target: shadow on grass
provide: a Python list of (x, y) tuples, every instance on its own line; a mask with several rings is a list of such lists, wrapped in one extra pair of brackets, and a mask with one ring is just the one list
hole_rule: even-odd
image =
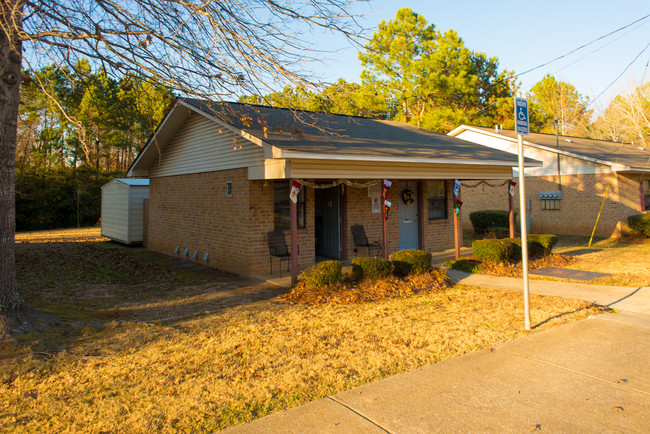
[(16, 244), (16, 261), (20, 293), (31, 307), (56, 316), (59, 320), (47, 331), (20, 336), (17, 341), (23, 348), (29, 347), (33, 353), (55, 353), (81, 340), (89, 339), (106, 328), (107, 324), (130, 323), (171, 322), (190, 319), (220, 312), (238, 306), (272, 299), (287, 289), (249, 278), (194, 264), (188, 267), (188, 262), (140, 248), (128, 247), (108, 242), (58, 242)]
[(586, 311), (594, 308), (598, 309), (599, 313), (606, 313), (615, 312), (615, 310), (608, 307), (595, 304), (592, 304), (587, 306), (567, 312), (563, 312), (559, 314), (552, 316), (541, 322), (531, 327), (533, 329), (537, 329), (550, 322), (556, 319), (560, 319), (567, 316)]

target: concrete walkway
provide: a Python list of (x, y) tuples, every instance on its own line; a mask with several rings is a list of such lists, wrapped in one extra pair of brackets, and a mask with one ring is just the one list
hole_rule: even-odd
[[(539, 430), (557, 432), (648, 432), (650, 427), (650, 293), (647, 288), (609, 287), (560, 282), (531, 280), (531, 293), (583, 299), (616, 308), (621, 313), (602, 315), (556, 327), (484, 350), (475, 352), (382, 380), (256, 420), (249, 424), (232, 427), (227, 432), (259, 433), (292, 432), (340, 433), (373, 432), (523, 432)], [(521, 290), (523, 284), (521, 279), (473, 275), (452, 270), (450, 274), (457, 283), (502, 289)]]

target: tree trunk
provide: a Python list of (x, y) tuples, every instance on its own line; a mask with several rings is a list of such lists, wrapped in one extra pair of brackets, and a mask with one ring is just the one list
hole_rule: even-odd
[(16, 29), (21, 27), (23, 0), (4, 0), (0, 9), (0, 67), (0, 314), (10, 318), (13, 313), (20, 311), (24, 303), (18, 292), (16, 276), (15, 254), (15, 168), (17, 124), (20, 94), (21, 64), (22, 52)]

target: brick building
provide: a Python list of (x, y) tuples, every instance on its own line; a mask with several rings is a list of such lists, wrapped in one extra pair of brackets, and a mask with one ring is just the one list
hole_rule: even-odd
[[(633, 144), (547, 134), (532, 133), (524, 138), (524, 156), (543, 162), (543, 167), (526, 168), (525, 172), (527, 213), (530, 217), (530, 231), (534, 233), (550, 233), (576, 235), (590, 235), (602, 204), (602, 211), (596, 230), (596, 235), (604, 237), (616, 236), (627, 230), (627, 216), (644, 212), (650, 208), (650, 151)], [(505, 180), (485, 183), (466, 182), (461, 194), (464, 204), (463, 223), (471, 227), (468, 217), (471, 211), (491, 209), (508, 209), (507, 186)], [(449, 135), (507, 152), (517, 154), (517, 136), (515, 131), (463, 125), (450, 132)], [(518, 183), (518, 171), (515, 167), (511, 179)], [(519, 201), (517, 192), (514, 207), (518, 208)], [(603, 205), (606, 189), (607, 195)]]
[[(355, 255), (351, 226), (362, 224), (370, 241), (383, 240), (382, 179), (393, 182), (387, 197), (392, 204), (387, 223), (387, 252), (416, 248), (437, 251), (455, 247), (453, 179), (501, 179), (510, 175), (517, 158), (511, 154), (402, 123), (232, 103), (212, 103), (179, 98), (129, 170), (128, 176), (150, 177), (150, 189), (146, 242), (149, 249), (172, 255), (176, 252), (197, 253), (197, 261), (206, 257), (210, 266), (242, 274), (267, 273), (269, 269), (268, 231), (286, 230), (288, 243), (294, 225), (299, 247), (298, 261), (300, 268), (311, 265), (320, 257), (344, 259)], [(297, 199), (297, 219), (291, 223), (289, 194), (291, 179), (305, 185)], [(540, 165), (530, 160), (528, 165)]]

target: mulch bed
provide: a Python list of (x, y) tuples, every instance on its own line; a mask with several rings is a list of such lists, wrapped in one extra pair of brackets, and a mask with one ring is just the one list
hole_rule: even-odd
[(392, 276), (388, 278), (375, 281), (366, 280), (358, 282), (353, 281), (349, 276), (337, 284), (321, 287), (308, 286), (303, 282), (298, 282), (290, 291), (279, 298), (292, 303), (315, 304), (346, 304), (376, 301), (393, 297), (404, 297), (422, 293), (444, 290), (452, 286), (452, 281), (444, 270), (434, 269), (427, 273), (420, 275), (413, 275), (402, 278)]

